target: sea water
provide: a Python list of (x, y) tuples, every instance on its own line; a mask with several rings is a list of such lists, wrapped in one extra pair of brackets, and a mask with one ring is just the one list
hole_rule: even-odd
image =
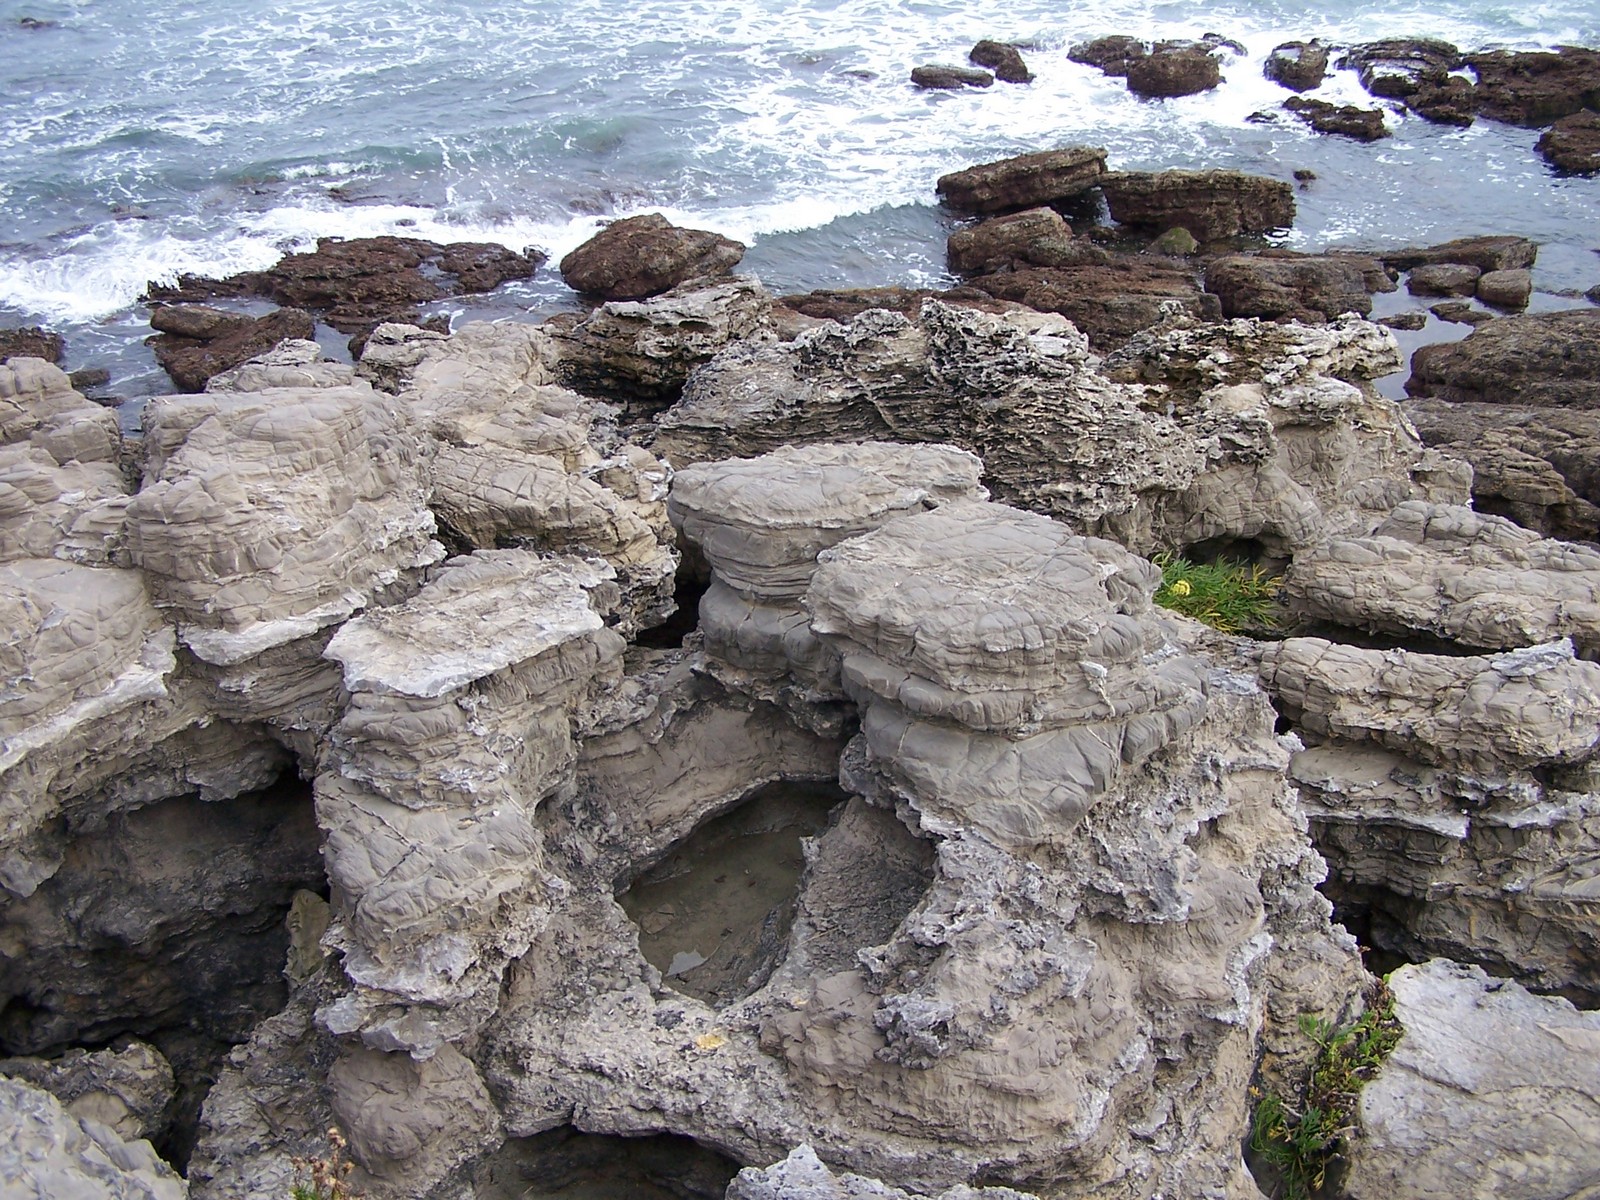
[[(174, 6), (119, 0), (0, 0), (0, 324), (42, 323), (68, 336), (68, 366), (107, 365), (124, 396), (168, 388), (139, 340), (150, 331), (139, 298), (149, 282), (262, 268), (324, 236), (410, 235), (439, 241), (486, 240), (561, 256), (613, 217), (651, 210), (749, 243), (743, 269), (778, 293), (822, 287), (949, 284), (943, 246), (952, 221), (934, 202), (937, 176), (972, 163), (1070, 143), (1106, 146), (1112, 168), (1229, 167), (1286, 178), (1297, 168), (1315, 171), (1284, 244), (1299, 250), (1413, 244), (1478, 233), (1520, 233), (1542, 243), (1535, 279), (1542, 306), (1576, 304), (1600, 276), (1600, 180), (1557, 177), (1533, 151), (1538, 132), (1481, 121), (1465, 131), (1390, 112), (1393, 137), (1370, 145), (1315, 133), (1278, 109), (1289, 93), (1262, 77), (1262, 61), (1279, 41), (1315, 37), (1341, 44), (1387, 36), (1439, 36), (1467, 48), (1600, 44), (1600, 6), (1589, 0), (1520, 4), (1459, 0), (1422, 5), (1346, 0), (1237, 0), (1233, 3), (1025, 0), (986, 4), (952, 0), (469, 0), (450, 5), (407, 0), (201, 0)], [(1211, 31), (1238, 40), (1246, 52), (1224, 59), (1225, 84), (1209, 94), (1151, 103), (1128, 94), (1124, 82), (1068, 60), (1068, 45), (1107, 33), (1191, 38)], [(1035, 82), (953, 92), (921, 92), (907, 78), (920, 62), (959, 62), (982, 36), (1021, 43)], [(442, 306), (455, 317), (547, 314), (576, 303), (551, 266), (487, 299)], [(1350, 71), (1338, 71), (1312, 96), (1373, 105)]]

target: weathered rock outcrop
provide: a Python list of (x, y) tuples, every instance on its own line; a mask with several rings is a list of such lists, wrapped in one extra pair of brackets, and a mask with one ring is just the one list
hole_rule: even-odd
[(355, 368), (347, 364), (325, 360), (319, 343), (303, 339), (286, 339), (272, 349), (237, 366), (213, 375), (206, 381), (204, 389), (207, 393), (228, 392), (256, 392), (276, 388), (313, 388), (346, 386), (354, 382)]
[(1600, 550), (1546, 539), (1501, 517), (1482, 515), (1460, 506), (1405, 501), (1367, 537), (1340, 538), (1296, 556), (1284, 582), (1289, 602), (1311, 618), (1400, 637), (1420, 633), (1482, 649), (1515, 649), (1571, 636), (1586, 653), (1600, 647)]
[(159, 306), (152, 311), (151, 323), (159, 332), (147, 340), (158, 362), (182, 391), (200, 391), (211, 377), (269, 351), (286, 339), (310, 339), (315, 329), (309, 313), (289, 307), (261, 317), (241, 315), (199, 305)]
[(174, 1094), (173, 1068), (159, 1051), (145, 1043), (133, 1042), (121, 1050), (69, 1050), (57, 1059), (27, 1058), (0, 1059), (0, 1075), (27, 1082), (55, 1096), (72, 1117), (91, 1119), (111, 1128), (122, 1140), (157, 1139), (166, 1131)]
[(1547, 989), (1600, 998), (1600, 900), (1592, 895), (1592, 877), (1600, 856), (1600, 818), (1589, 797), (1600, 758), (1600, 666), (1574, 658), (1570, 640), (1489, 656), (1451, 656), (1361, 649), (1313, 638), (1292, 638), (1265, 648), (1260, 679), (1309, 746), (1295, 754), (1290, 768), (1331, 869), (1330, 890), (1344, 919), (1365, 927), (1372, 943), (1412, 958), (1441, 954), (1490, 965)]
[(70, 1196), (84, 1200), (182, 1200), (188, 1193), (183, 1180), (143, 1141), (128, 1142), (98, 1120), (71, 1115), (47, 1092), (19, 1081), (0, 1078), (0, 1179), (8, 1192), (20, 1197)]
[[(852, 1173), (836, 1175), (819, 1159), (811, 1145), (803, 1143), (779, 1162), (764, 1168), (745, 1168), (728, 1187), (726, 1200), (914, 1200), (910, 1193)], [(1033, 1200), (1032, 1194), (1018, 1192), (1008, 1188), (976, 1188), (960, 1185), (954, 1188), (940, 1190), (931, 1200)]]
[(1600, 171), (1600, 113), (1583, 113), (1563, 117), (1541, 136), (1536, 146), (1539, 153), (1556, 169), (1571, 174), (1593, 174)]
[(58, 364), (65, 350), (65, 341), (59, 334), (35, 326), (33, 327), (0, 329), (0, 363), (15, 357), (36, 357), (53, 364)]
[(1281, 44), (1273, 49), (1267, 57), (1263, 70), (1266, 77), (1296, 92), (1311, 90), (1320, 86), (1327, 73), (1329, 57), (1329, 48), (1314, 38), (1311, 42), (1295, 41)]
[(976, 65), (993, 71), (998, 80), (1010, 83), (1029, 83), (1033, 77), (1027, 67), (1017, 46), (988, 39), (982, 39), (976, 43), (969, 52), (969, 60)]
[(1355, 69), (1364, 88), (1373, 95), (1402, 100), (1415, 94), (1424, 87), (1426, 82), (1462, 65), (1461, 52), (1455, 45), (1440, 40), (1420, 39), (1388, 39), (1352, 46), (1338, 64)]
[(1475, 266), (1484, 272), (1530, 268), (1537, 257), (1537, 245), (1525, 238), (1511, 235), (1490, 235), (1459, 239), (1434, 246), (1383, 251), (1377, 255), (1387, 266), (1404, 272), (1426, 264), (1466, 264)]
[(1576, 1011), (1565, 1001), (1531, 995), (1516, 983), (1490, 978), (1477, 968), (1435, 961), (1401, 968), (1389, 980), (1405, 1034), (1376, 1079), (1362, 1088), (1359, 1111), (1360, 1135), (1354, 1142), (1344, 1188), (1354, 1200), (1417, 1200), (1447, 1195), (1475, 1200), (1555, 1200), (1592, 1194), (1600, 1184), (1600, 1126), (1593, 1099), (1600, 1094), (1600, 1070), (1594, 1050), (1600, 1043), (1600, 1014)]
[(1406, 384), (1407, 394), (1458, 402), (1502, 402), (1526, 406), (1600, 410), (1600, 310), (1588, 308), (1503, 318), (1486, 324), (1459, 342), (1423, 347), (1413, 356), (1412, 373)]
[(559, 267), (564, 280), (576, 291), (608, 300), (636, 300), (663, 293), (687, 281), (724, 275), (743, 258), (745, 247), (740, 243), (708, 231), (678, 228), (657, 212), (615, 221), (563, 258)]
[(1467, 55), (1466, 62), (1478, 76), (1474, 94), (1482, 115), (1494, 119), (1527, 126), (1543, 125), (1586, 109), (1600, 112), (1600, 50), (1565, 45), (1553, 51), (1493, 51)]
[(1342, 135), (1364, 142), (1376, 141), (1390, 135), (1381, 109), (1365, 109), (1352, 105), (1337, 105), (1322, 101), (1300, 97), (1293, 97), (1284, 102), (1284, 107), (1318, 132)]
[(985, 163), (943, 176), (936, 182), (937, 193), (947, 206), (962, 212), (988, 214), (1032, 208), (1072, 198), (1095, 186), (1105, 172), (1106, 151), (1092, 147), (1068, 147)]
[(1361, 321), (1319, 328), (1240, 321), (1218, 326), (1179, 324), (1142, 335), (1106, 363), (1119, 383), (1091, 367), (1083, 337), (1061, 320), (1026, 313), (991, 316), (928, 301), (915, 321), (888, 312), (863, 314), (847, 328), (824, 325), (788, 343), (752, 341), (735, 347), (695, 372), (679, 405), (661, 416), (655, 449), (678, 464), (769, 452), (783, 445), (847, 438), (947, 442), (980, 454), (996, 495), (1146, 551), (1221, 538), (1258, 539), (1280, 552), (1311, 544), (1335, 529), (1369, 528), (1409, 495), (1457, 502), (1467, 497), (1466, 471), (1423, 452), (1397, 408), (1339, 379), (1371, 379), (1394, 369), (1396, 352), (1388, 334)]
[(1371, 312), (1371, 293), (1395, 291), (1395, 286), (1379, 260), (1368, 256), (1345, 253), (1302, 255), (1281, 250), (1259, 255), (1229, 255), (1210, 261), (1205, 272), (1205, 289), (1220, 298), (1223, 316), (1305, 321), (1330, 320), (1349, 311), (1365, 315)]
[(1180, 225), (1202, 242), (1233, 237), (1247, 233), (1263, 233), (1293, 224), (1295, 210), (1292, 187), (1288, 183), (1233, 171), (1215, 170), (1203, 171), (1171, 170), (1160, 172), (1110, 172), (1097, 181), (1105, 195), (1112, 218), (1122, 224), (1159, 233)]
[(1127, 65), (1126, 76), (1129, 91), (1144, 98), (1164, 98), (1188, 96), (1215, 88), (1221, 81), (1220, 63), (1210, 49), (1202, 46), (1181, 45), (1169, 46), (1158, 45), (1150, 54), (1138, 58)]
[(951, 234), (947, 246), (949, 264), (952, 270), (964, 274), (981, 274), (1020, 267), (1059, 267), (1081, 262), (1085, 256), (1095, 257), (1099, 252), (1074, 241), (1071, 228), (1057, 212), (1046, 206), (990, 219)]

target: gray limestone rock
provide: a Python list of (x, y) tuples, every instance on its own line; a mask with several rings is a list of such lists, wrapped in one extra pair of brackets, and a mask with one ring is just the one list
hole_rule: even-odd
[(1455, 1197), (1483, 1200), (1563, 1200), (1594, 1195), (1600, 1187), (1600, 1053), (1600, 1014), (1576, 1011), (1565, 1001), (1531, 995), (1516, 983), (1489, 978), (1482, 970), (1439, 960), (1397, 970), (1389, 980), (1405, 1035), (1377, 1077), (1362, 1090), (1359, 1110), (1360, 1136), (1355, 1140), (1344, 1188), (1354, 1200), (1414, 1200)]
[(172, 1067), (158, 1049), (141, 1042), (133, 1042), (120, 1050), (85, 1051), (73, 1048), (57, 1059), (25, 1058), (0, 1059), (0, 1075), (24, 1081), (55, 1095), (72, 1117), (91, 1119), (111, 1128), (122, 1140), (159, 1139), (166, 1131), (175, 1090)]
[(189, 1194), (185, 1182), (157, 1157), (147, 1141), (127, 1141), (96, 1119), (73, 1116), (50, 1094), (26, 1083), (0, 1078), (0, 1186), (8, 1197), (71, 1197), (75, 1200), (181, 1200)]
[(47, 453), (58, 463), (116, 463), (120, 454), (121, 438), (115, 414), (89, 401), (74, 390), (67, 374), (41, 358), (15, 357), (0, 364), (0, 446), (28, 445)]
[(202, 390), (209, 393), (228, 392), (256, 392), (279, 388), (343, 387), (355, 380), (355, 368), (347, 364), (324, 360), (322, 349), (315, 341), (304, 339), (286, 339), (266, 353), (210, 377)]
[[(810, 1144), (802, 1143), (780, 1161), (764, 1168), (745, 1167), (728, 1187), (725, 1200), (913, 1200), (912, 1194), (872, 1179), (850, 1173), (834, 1174), (818, 1157)], [(976, 1188), (960, 1185), (954, 1188), (940, 1190), (932, 1200), (1033, 1200), (1032, 1193), (1022, 1193), (1009, 1188)]]

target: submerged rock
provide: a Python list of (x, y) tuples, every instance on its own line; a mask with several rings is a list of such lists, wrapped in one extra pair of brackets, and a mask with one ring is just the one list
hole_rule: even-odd
[(996, 77), (990, 71), (945, 64), (930, 64), (914, 67), (909, 78), (916, 87), (938, 90), (958, 90), (968, 87), (984, 88), (992, 86)]
[(1364, 109), (1351, 105), (1335, 105), (1327, 102), (1292, 96), (1283, 106), (1318, 132), (1342, 135), (1366, 142), (1379, 140), (1390, 135), (1381, 109)]
[(744, 245), (712, 232), (678, 228), (659, 213), (649, 213), (612, 222), (560, 261), (562, 278), (578, 292), (608, 300), (635, 300), (657, 295), (690, 280), (724, 275), (744, 257)]

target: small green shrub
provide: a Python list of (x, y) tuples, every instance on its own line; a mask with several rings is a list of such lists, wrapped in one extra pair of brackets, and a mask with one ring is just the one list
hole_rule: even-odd
[(1273, 602), (1282, 578), (1270, 574), (1262, 567), (1224, 561), (1213, 563), (1197, 563), (1182, 557), (1161, 553), (1152, 558), (1162, 572), (1162, 582), (1153, 598), (1157, 604), (1226, 632), (1271, 627)]
[(1280, 1200), (1307, 1200), (1323, 1191), (1329, 1168), (1354, 1128), (1359, 1093), (1397, 1045), (1404, 1031), (1394, 1013), (1394, 999), (1386, 984), (1378, 980), (1369, 994), (1367, 1012), (1354, 1024), (1341, 1029), (1314, 1017), (1302, 1016), (1299, 1028), (1320, 1047), (1302, 1095), (1293, 1103), (1272, 1092), (1259, 1097), (1252, 1120), (1250, 1148), (1261, 1159), (1277, 1168)]

